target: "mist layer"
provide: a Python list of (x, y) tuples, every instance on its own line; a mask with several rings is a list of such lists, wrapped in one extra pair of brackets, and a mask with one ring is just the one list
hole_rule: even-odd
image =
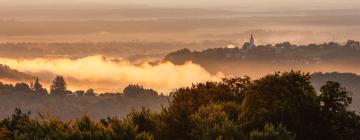
[(61, 58), (51, 59), (42, 58), (30, 59), (22, 59), (22, 60), (6, 58), (0, 58), (2, 63), (20, 71), (28, 73), (34, 76), (38, 76), (47, 87), (50, 84), (55, 75), (61, 75), (65, 77), (69, 88), (73, 90), (78, 89), (82, 89), (93, 88), (98, 91), (104, 92), (111, 91), (121, 91), (126, 86), (130, 84), (140, 84), (146, 87), (153, 88), (161, 92), (167, 93), (177, 88), (189, 86), (194, 83), (209, 81), (218, 81), (224, 76), (220, 73), (212, 75), (199, 65), (189, 62), (183, 65), (178, 65), (168, 62), (155, 64), (153, 65), (147, 62), (145, 62), (138, 64), (134, 64), (126, 60), (120, 59), (110, 59), (97, 55), (99, 56), (92, 56), (76, 59)]

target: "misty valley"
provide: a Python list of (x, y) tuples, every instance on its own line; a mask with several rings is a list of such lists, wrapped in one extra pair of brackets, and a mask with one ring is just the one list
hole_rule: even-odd
[[(61, 133), (65, 139), (80, 138), (71, 133), (80, 133), (83, 138), (102, 139), (114, 133), (111, 126), (107, 126), (101, 120), (110, 116), (115, 117), (107, 121), (119, 121), (116, 125), (133, 129), (134, 133), (128, 132), (118, 137), (124, 138), (131, 134), (135, 138), (147, 134), (146, 138), (167, 139), (166, 135), (178, 135), (171, 130), (176, 126), (185, 123), (204, 125), (203, 119), (209, 117), (210, 121), (216, 125), (222, 124), (224, 120), (211, 120), (213, 115), (230, 122), (229, 126), (221, 125), (220, 129), (242, 130), (242, 133), (218, 134), (230, 138), (246, 138), (246, 126), (240, 129), (239, 123), (252, 120), (239, 120), (246, 119), (243, 113), (253, 113), (253, 110), (242, 110), (246, 107), (251, 107), (247, 102), (255, 102), (255, 111), (260, 103), (271, 109), (276, 109), (273, 103), (278, 102), (284, 104), (295, 98), (294, 92), (303, 96), (306, 102), (318, 104), (310, 108), (318, 111), (319, 118), (305, 121), (320, 121), (317, 119), (336, 119), (332, 117), (328, 118), (325, 113), (324, 106), (317, 101), (329, 98), (336, 98), (334, 102), (338, 102), (348, 114), (338, 117), (351, 117), (354, 121), (360, 118), (356, 114), (360, 109), (360, 75), (357, 75), (357, 63), (360, 50), (360, 42), (350, 40), (343, 45), (333, 42), (321, 44), (313, 44), (297, 46), (287, 42), (274, 45), (255, 45), (253, 38), (242, 46), (213, 48), (196, 51), (185, 48), (165, 54), (162, 58), (151, 58), (145, 57), (140, 59), (118, 58), (112, 53), (91, 51), (87, 53), (79, 50), (82, 54), (78, 54), (64, 43), (54, 47), (48, 48), (43, 46), (36, 49), (32, 43), (24, 45), (15, 44), (23, 49), (29, 47), (28, 52), (39, 52), (19, 59), (20, 54), (13, 53), (9, 56), (1, 58), (0, 77), (4, 81), (0, 83), (0, 98), (1, 102), (0, 117), (9, 118), (11, 122), (17, 117), (28, 120), (27, 125), (59, 122), (58, 127), (69, 127), (70, 131), (57, 129), (55, 133)], [(273, 116), (270, 123), (266, 121), (263, 131), (282, 131), (281, 135), (294, 139), (304, 132), (298, 125), (294, 124), (293, 128), (282, 127), (284, 119)], [(156, 126), (163, 132), (159, 133), (154, 130), (140, 130), (144, 122), (137, 122), (140, 116), (143, 121), (161, 121), (151, 123), (165, 123), (165, 126)], [(200, 137), (208, 137), (207, 129), (196, 126), (190, 133), (183, 131), (188, 135), (176, 137), (189, 138)], [(85, 123), (92, 120), (94, 131), (107, 131), (102, 134), (91, 132), (85, 135), (83, 130), (79, 130), (79, 123)], [(187, 121), (183, 120), (172, 120), (173, 115), (188, 111), (195, 113)], [(317, 132), (310, 135), (300, 135), (301, 138), (315, 137), (324, 138), (328, 136), (319, 134), (334, 133), (332, 127), (323, 132)], [(257, 137), (253, 133), (267, 133), (250, 128), (249, 137)], [(8, 44), (4, 44), (1, 49), (10, 52), (13, 48)], [(303, 127), (331, 127), (327, 123), (316, 126), (300, 126)], [(296, 108), (302, 110), (303, 104), (294, 105), (289, 112)], [(66, 125), (66, 121), (77, 120), (77, 122)], [(265, 103), (259, 102), (256, 98), (264, 98)], [(17, 128), (13, 128), (6, 126), (7, 132)], [(347, 135), (355, 135), (355, 131), (351, 131)], [(98, 49), (102, 47), (90, 47), (87, 49)], [(220, 111), (214, 114), (205, 111)], [(126, 47), (119, 49), (125, 51), (130, 49)], [(20, 111), (28, 109), (29, 113), (24, 113)], [(265, 115), (258, 116), (265, 117), (267, 113), (258, 110)], [(307, 115), (300, 112), (296, 116)], [(130, 122), (134, 127), (126, 126)], [(143, 49), (130, 48), (136, 51)], [(255, 100), (249, 98), (256, 95)], [(41, 134), (25, 134), (32, 136)], [(325, 94), (340, 94), (330, 96)], [(192, 110), (177, 110), (182, 108)], [(345, 97), (336, 97), (344, 94)], [(43, 51), (42, 48), (51, 50)], [(61, 49), (63, 51), (51, 51)], [(258, 97), (262, 94), (266, 97)]]
[(14, 1), (0, 0), (0, 140), (360, 140), (360, 2), (353, 0), (344, 1), (308, 0), (257, 0), (245, 1), (225, 0), (221, 1), (159, 0), (155, 1), (139, 0), (135, 1), (123, 0), (18, 0)]

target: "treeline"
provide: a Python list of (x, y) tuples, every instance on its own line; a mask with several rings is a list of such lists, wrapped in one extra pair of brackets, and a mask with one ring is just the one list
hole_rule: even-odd
[(17, 109), (13, 116), (0, 121), (0, 139), (161, 139), (180, 139), (184, 140), (193, 139), (208, 139), (279, 140), (305, 140), (309, 139), (346, 140), (355, 140), (360, 139), (360, 116), (348, 109), (352, 100), (349, 92), (337, 82), (329, 81), (321, 87), (320, 92), (316, 92), (310, 81), (310, 74), (293, 71), (268, 75), (257, 80), (252, 80), (248, 77), (240, 78), (231, 78), (225, 79), (221, 82), (210, 82), (195, 84), (193, 86), (179, 89), (171, 94), (171, 99), (168, 106), (164, 106), (159, 114), (146, 109), (131, 112), (128, 116), (122, 119), (110, 117), (99, 121), (94, 121), (85, 116), (73, 121), (65, 122), (41, 115), (41, 119), (30, 119), (30, 113), (23, 113)]
[(164, 94), (160, 94), (156, 91), (152, 89), (147, 89), (140, 85), (128, 85), (125, 89), (124, 87), (123, 93), (118, 92), (114, 93), (110, 92), (100, 93), (96, 93), (94, 89), (80, 90), (72, 91), (67, 89), (67, 84), (65, 80), (62, 76), (56, 76), (52, 83), (50, 87), (50, 91), (43, 87), (38, 78), (36, 78), (35, 82), (31, 83), (30, 85), (26, 83), (16, 83), (15, 85), (9, 84), (5, 84), (1, 82), (0, 83), (0, 93), (4, 93), (25, 94), (43, 95), (60, 96), (119, 96), (138, 97), (159, 96)]

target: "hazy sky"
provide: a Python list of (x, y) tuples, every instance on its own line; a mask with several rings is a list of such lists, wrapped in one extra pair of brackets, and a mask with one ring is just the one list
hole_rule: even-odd
[(303, 9), (334, 8), (339, 9), (352, 8), (356, 8), (360, 7), (360, 0), (219, 0), (158, 0), (0, 0), (0, 4), (5, 5), (17, 6), (22, 5), (39, 5), (39, 3), (56, 4), (62, 3), (63, 4), (72, 4), (76, 3), (81, 4), (89, 4), (93, 3), (108, 4), (130, 4), (145, 5), (159, 7), (182, 7), (197, 8), (195, 7), (204, 8), (220, 8), (222, 9), (227, 8), (231, 8), (233, 9), (238, 8), (261, 9), (275, 9), (279, 8), (294, 9)]

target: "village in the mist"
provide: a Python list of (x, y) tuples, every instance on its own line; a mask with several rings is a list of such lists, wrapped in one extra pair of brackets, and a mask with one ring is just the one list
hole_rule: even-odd
[(14, 0), (0, 0), (0, 140), (60, 140), (64, 139), (75, 140), (166, 140), (170, 139), (183, 140), (311, 140), (315, 139), (340, 140), (360, 140), (360, 7), (360, 2), (353, 0), (344, 1), (336, 0), (292, 0), (226, 0), (222, 1), (204, 0), (158, 0), (154, 1), (140, 0), (135, 1), (125, 0)]

